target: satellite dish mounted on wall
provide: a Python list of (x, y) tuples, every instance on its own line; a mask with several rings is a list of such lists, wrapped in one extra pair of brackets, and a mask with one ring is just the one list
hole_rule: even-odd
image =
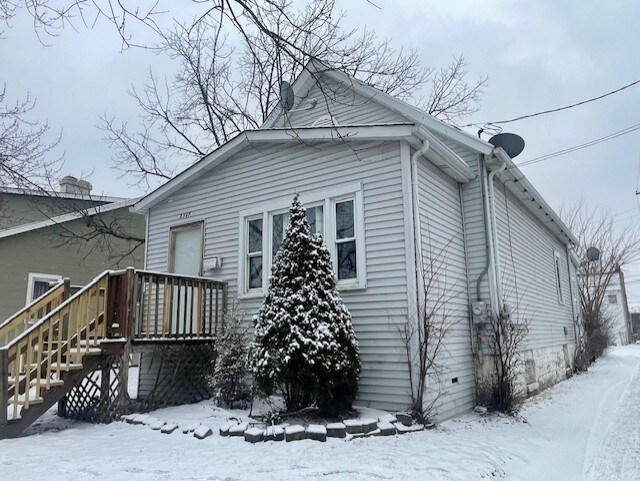
[(280, 104), (284, 111), (287, 112), (291, 110), (294, 106), (295, 98), (293, 90), (290, 84), (286, 81), (282, 81), (280, 88)]
[(514, 158), (518, 155), (523, 151), (525, 146), (525, 142), (522, 137), (515, 134), (509, 133), (502, 133), (495, 135), (489, 139), (489, 143), (496, 147), (500, 147), (510, 156), (508, 157)]

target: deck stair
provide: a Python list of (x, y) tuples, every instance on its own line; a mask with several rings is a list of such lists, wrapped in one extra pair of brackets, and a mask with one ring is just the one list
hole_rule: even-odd
[(226, 283), (211, 279), (129, 269), (118, 271), (106, 271), (72, 296), (68, 279), (63, 281), (10, 318), (0, 324), (0, 439), (16, 437), (48, 410), (96, 371), (110, 372), (110, 358), (127, 359), (126, 350), (129, 343), (187, 342), (212, 342), (216, 335), (225, 307), (227, 288)]
[(105, 273), (70, 297), (68, 281), (63, 282), (0, 325), (0, 370), (0, 438), (17, 436), (65, 395), (95, 367), (93, 362), (95, 358), (122, 348), (124, 343), (109, 343), (103, 346), (103, 341), (108, 338), (108, 324), (105, 316), (107, 307), (109, 274)]

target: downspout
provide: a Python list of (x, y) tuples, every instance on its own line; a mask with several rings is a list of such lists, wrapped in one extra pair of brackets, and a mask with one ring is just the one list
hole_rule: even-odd
[(418, 157), (425, 155), (430, 147), (429, 141), (424, 139), (421, 148), (413, 153), (411, 157), (411, 173), (412, 193), (414, 230), (416, 242), (415, 256), (416, 294), (416, 306), (421, 307), (421, 295), (424, 291), (424, 280), (422, 274), (423, 265), (422, 246), (422, 237), (420, 220), (419, 201), (419, 190), (417, 181), (418, 177), (417, 167)]
[(485, 236), (486, 262), (483, 270), (478, 277), (476, 283), (476, 299), (479, 303), (481, 300), (481, 283), (488, 271), (491, 264), (491, 242), (488, 225), (488, 214), (486, 206), (485, 176), (484, 159), (483, 154), (478, 154), (479, 169), (480, 175), (480, 183), (483, 206), (482, 210)]
[(500, 167), (490, 172), (488, 178), (488, 192), (490, 204), (490, 220), (492, 227), (492, 241), (494, 253), (493, 257), (494, 279), (497, 301), (497, 313), (501, 312), (503, 307), (502, 303), (503, 301), (501, 285), (500, 268), (499, 249), (497, 233), (497, 225), (495, 209), (495, 196), (493, 183), (495, 176), (505, 170), (506, 166), (506, 161), (503, 160)]

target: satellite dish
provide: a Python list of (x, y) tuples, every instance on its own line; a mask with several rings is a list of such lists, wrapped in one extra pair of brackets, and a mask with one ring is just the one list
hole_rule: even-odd
[(595, 247), (591, 247), (586, 250), (587, 259), (591, 262), (599, 260), (600, 256), (600, 251)]
[(283, 80), (280, 86), (280, 103), (282, 108), (287, 112), (293, 108), (295, 100), (293, 89), (289, 83)]
[(509, 133), (501, 133), (494, 136), (489, 139), (489, 143), (497, 147), (503, 148), (505, 152), (510, 156), (508, 157), (514, 158), (520, 154), (524, 150), (525, 144), (523, 138), (515, 134)]

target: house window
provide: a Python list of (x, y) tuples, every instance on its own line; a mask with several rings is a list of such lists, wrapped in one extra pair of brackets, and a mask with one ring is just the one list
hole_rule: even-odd
[(608, 300), (610, 304), (616, 304), (617, 302), (617, 295), (615, 294), (611, 294), (613, 295), (608, 295)]
[(338, 280), (357, 279), (357, 255), (356, 236), (354, 206), (354, 199), (347, 199), (335, 203), (335, 222), (336, 266)]
[(262, 287), (263, 269), (263, 218), (249, 219), (247, 223), (248, 228), (247, 235), (247, 263), (247, 273), (246, 278), (248, 282), (248, 289), (257, 289)]
[[(288, 211), (272, 215), (272, 234), (271, 232), (272, 243), (271, 247), (272, 261), (274, 260), (277, 253), (281, 249), (285, 231), (289, 223), (290, 215)], [(323, 205), (314, 206), (306, 207), (306, 216), (310, 226), (310, 232), (313, 234), (317, 233), (322, 234), (324, 233), (324, 212)]]
[(559, 303), (562, 304), (564, 303), (563, 296), (563, 291), (561, 271), (561, 258), (559, 252), (554, 252), (554, 260), (555, 274), (557, 294)]
[(62, 280), (62, 276), (50, 274), (32, 273), (28, 274), (27, 288), (26, 305), (37, 299), (48, 291), (57, 283)]
[[(338, 283), (343, 289), (365, 288), (364, 227), (361, 184), (347, 188), (339, 188), (314, 195), (301, 196), (301, 201), (305, 207), (311, 233), (321, 234), (331, 254)], [(275, 257), (281, 248), (290, 216), (287, 208), (291, 201), (289, 197), (278, 200), (263, 208), (256, 208), (240, 213), (241, 238), (240, 261), (238, 272), (240, 284), (244, 286), (244, 293), (263, 294)]]

